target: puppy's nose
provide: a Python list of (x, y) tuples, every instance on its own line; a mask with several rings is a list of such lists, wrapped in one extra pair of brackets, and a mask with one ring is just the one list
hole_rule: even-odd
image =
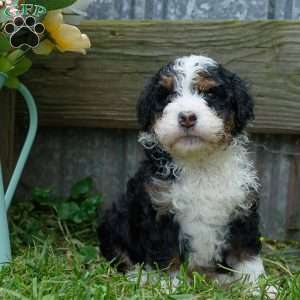
[(190, 128), (194, 126), (195, 126), (196, 122), (197, 122), (197, 118), (196, 114), (190, 111), (185, 111), (187, 112), (180, 112), (178, 115), (178, 121), (180, 125), (181, 126), (185, 128)]

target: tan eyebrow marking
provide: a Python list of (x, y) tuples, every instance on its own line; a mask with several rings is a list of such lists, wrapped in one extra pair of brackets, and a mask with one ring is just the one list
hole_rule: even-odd
[(218, 86), (218, 83), (213, 79), (206, 73), (201, 72), (201, 73), (198, 74), (197, 85), (198, 90), (202, 92), (208, 91), (209, 90), (214, 87)]
[(161, 77), (161, 81), (160, 79), (159, 84), (169, 90), (171, 90), (173, 88), (174, 80), (174, 76), (170, 75), (162, 75)]

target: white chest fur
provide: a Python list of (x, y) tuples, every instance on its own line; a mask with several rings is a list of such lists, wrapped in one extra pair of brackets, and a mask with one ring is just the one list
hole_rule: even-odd
[(166, 206), (166, 201), (171, 209), (180, 225), (182, 237), (188, 238), (190, 250), (189, 257), (189, 264), (200, 266), (210, 266), (214, 260), (221, 260), (221, 252), (226, 246), (227, 225), (234, 214), (239, 212), (248, 208), (252, 204), (247, 202), (247, 195), (250, 189), (257, 189), (257, 185), (256, 174), (252, 164), (249, 160), (246, 149), (241, 142), (236, 141), (230, 147), (225, 150), (221, 150), (210, 156), (207, 160), (197, 164), (177, 162), (182, 170), (178, 179), (169, 187), (168, 191), (164, 191), (159, 197), (152, 197), (155, 204)]

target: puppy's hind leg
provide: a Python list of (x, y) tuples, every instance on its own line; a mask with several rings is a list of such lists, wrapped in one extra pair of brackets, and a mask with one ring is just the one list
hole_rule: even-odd
[(116, 203), (113, 203), (111, 207), (103, 211), (99, 216), (99, 220), (98, 225), (97, 232), (99, 239), (100, 245), (100, 249), (102, 254), (108, 261), (112, 261), (119, 271), (124, 273), (128, 271), (133, 267), (134, 263), (133, 263), (129, 253), (129, 249), (128, 245), (130, 245), (129, 230), (126, 211), (124, 209), (120, 209)]

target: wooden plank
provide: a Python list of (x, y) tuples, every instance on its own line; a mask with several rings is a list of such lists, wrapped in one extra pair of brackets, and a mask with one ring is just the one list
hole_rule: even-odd
[(287, 232), (287, 239), (300, 240), (300, 204), (299, 202), (300, 196), (300, 140), (299, 139), (293, 144), (293, 151), (294, 155), (291, 155), (291, 165), (289, 173), (290, 178), (288, 188), (288, 196), (286, 200), (287, 204), (286, 216), (287, 222), (286, 228)]
[(4, 175), (4, 181), (6, 186), (13, 169), (14, 163), (14, 149), (15, 127), (15, 92), (6, 90), (0, 90), (0, 157), (3, 171)]
[[(87, 56), (68, 54), (36, 60), (33, 69), (26, 77), (26, 82), (38, 101), (41, 124), (47, 126), (109, 127), (114, 128), (136, 128), (135, 106), (137, 98), (147, 78), (157, 70), (161, 65), (178, 56), (194, 53), (207, 54), (223, 64), (230, 69), (237, 72), (252, 85), (252, 92), (256, 100), (256, 120), (251, 131), (269, 133), (300, 133), (300, 34), (300, 21), (259, 21), (245, 22), (235, 21), (213, 22), (171, 21), (87, 21), (82, 26), (82, 31), (88, 34), (92, 41), (93, 47)], [(22, 109), (18, 108), (18, 117), (22, 116)]]

